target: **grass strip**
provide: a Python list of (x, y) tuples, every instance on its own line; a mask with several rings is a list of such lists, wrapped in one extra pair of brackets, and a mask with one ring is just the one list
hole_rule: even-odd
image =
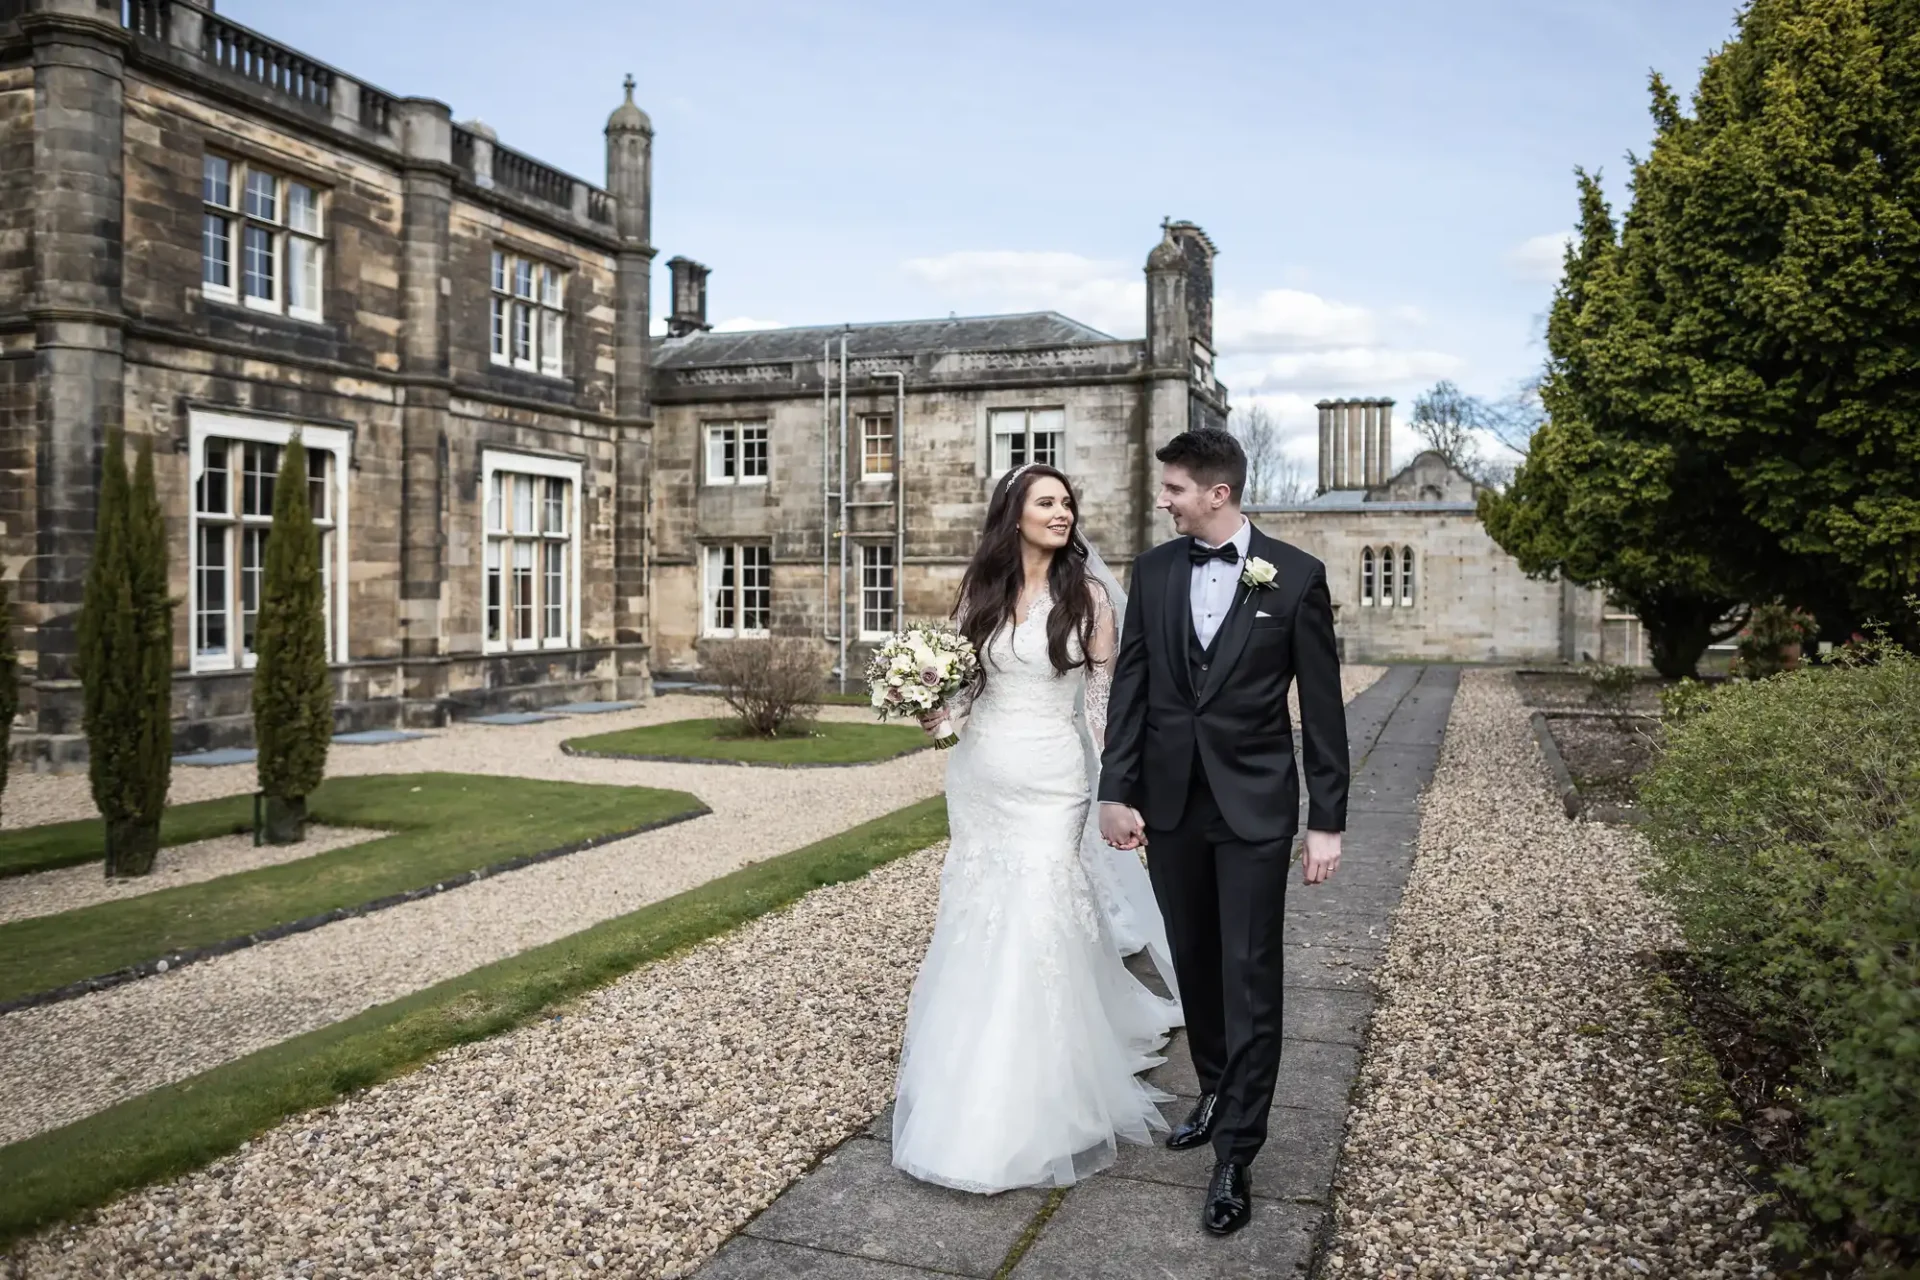
[(695, 797), (678, 791), (456, 774), (408, 774), (328, 779), (309, 801), (312, 820), (327, 825), (381, 829), (390, 833), (378, 839), (255, 870), (0, 925), (0, 1002), (42, 993), (177, 952), (189, 952), (338, 909), (354, 907), (445, 881), (510, 859), (660, 823), (704, 808)]
[(791, 903), (816, 888), (859, 878), (874, 868), (942, 840), (946, 834), (945, 797), (936, 796), (803, 848), (747, 867), (694, 889), (469, 973), (122, 1103), (71, 1124), (0, 1149), (0, 1247), (40, 1227), (95, 1207), (129, 1190), (202, 1167), (287, 1118), (416, 1067), (449, 1047), (487, 1038), (533, 1020), (553, 1006)]
[[(0, 832), (0, 878), (12, 877), (104, 860), (104, 823), (97, 818), (22, 828)], [(168, 847), (252, 831), (252, 798), (242, 795), (167, 808), (163, 814), (160, 829), (160, 845)]]
[(817, 721), (807, 731), (770, 739), (739, 736), (736, 719), (697, 719), (675, 721), (567, 740), (563, 747), (573, 754), (704, 763), (737, 763), (790, 766), (867, 764), (892, 759), (930, 746), (926, 733), (912, 726)]

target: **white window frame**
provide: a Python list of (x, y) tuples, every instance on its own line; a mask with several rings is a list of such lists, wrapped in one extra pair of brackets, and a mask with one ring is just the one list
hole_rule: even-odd
[[(286, 448), (297, 430), (306, 448), (331, 454), (331, 501), (334, 514), (327, 582), (327, 605), (332, 623), (329, 663), (339, 665), (349, 661), (349, 577), (350, 513), (348, 477), (351, 461), (351, 434), (347, 429), (250, 418), (226, 413), (189, 409), (188, 648), (192, 673), (252, 669), (255, 658), (244, 650), (238, 616), (229, 617), (227, 650), (201, 654), (198, 642), (198, 620), (200, 613), (200, 529), (198, 492), (205, 469), (205, 443), (213, 439)], [(241, 572), (237, 557), (227, 568), (231, 576)]]
[[(898, 466), (898, 441), (894, 425), (892, 411), (881, 413), (862, 414), (859, 419), (862, 467), (861, 476), (862, 481), (882, 481), (892, 479)], [(875, 469), (870, 465), (875, 455), (875, 443), (885, 441), (886, 466), (884, 470)]]
[[(482, 451), (482, 484), (480, 495), (481, 544), (479, 597), (482, 652), (493, 653), (572, 649), (581, 646), (584, 464), (579, 460), (491, 449)], [(568, 577), (566, 591), (564, 636), (545, 637), (544, 620), (539, 616), (544, 610), (543, 587), (537, 587), (534, 634), (525, 640), (515, 640), (511, 616), (510, 566), (503, 563), (502, 622), (500, 639), (488, 638), (486, 616), (490, 548), (497, 543), (505, 550), (525, 540), (540, 548), (559, 539), (550, 534), (524, 539), (495, 530), (488, 515), (496, 475), (568, 481), (565, 541)], [(532, 567), (537, 584), (545, 573), (542, 551)], [(536, 497), (535, 511), (544, 499)]]
[[(704, 483), (710, 486), (735, 485), (766, 485), (770, 483), (771, 465), (770, 423), (766, 419), (709, 420), (702, 425)], [(746, 474), (748, 442), (759, 444), (759, 469), (753, 474)]]
[[(211, 149), (203, 153), (202, 188), (202, 294), (210, 299), (316, 323), (323, 321), (325, 288), (327, 192), (304, 178)], [(267, 238), (272, 285), (271, 295), (261, 296), (245, 289), (247, 231), (251, 228)], [(313, 306), (296, 306), (291, 302), (294, 248), (304, 245), (311, 250)], [(225, 222), (225, 285), (208, 279), (209, 223), (215, 220)], [(256, 174), (274, 181), (275, 201), (271, 217), (250, 211), (247, 199), (249, 177)], [(293, 187), (304, 189), (312, 196), (313, 221), (310, 227), (296, 227), (290, 213)], [(228, 174), (226, 203), (217, 202), (208, 188), (207, 170), (210, 161), (225, 162)]]
[[(1063, 406), (1013, 406), (990, 408), (987, 412), (987, 458), (989, 479), (996, 479), (1015, 467), (1032, 462), (1063, 469), (1066, 449), (1066, 412)], [(1047, 457), (1038, 457), (1042, 438), (1048, 440)], [(1003, 440), (1007, 441), (1007, 448), (1000, 447)]]
[[(766, 543), (707, 543), (701, 547), (701, 635), (707, 638), (764, 638), (771, 634), (773, 591), (771, 546)], [(742, 626), (746, 610), (745, 551), (759, 552), (766, 571), (766, 627), (750, 628)], [(734, 626), (720, 626), (716, 610), (718, 586), (715, 581), (716, 570), (723, 572), (731, 568), (734, 579), (731, 589)]]
[(1359, 602), (1362, 607), (1373, 607), (1376, 600), (1376, 552), (1371, 546), (1366, 546), (1361, 549), (1360, 597)]
[(1412, 607), (1416, 600), (1415, 581), (1415, 553), (1410, 544), (1402, 547), (1399, 593), (1401, 607)]
[[(864, 641), (883, 640), (892, 636), (898, 612), (899, 573), (894, 561), (895, 546), (891, 543), (863, 543), (859, 545), (860, 596), (860, 638)], [(870, 608), (870, 600), (883, 594), (885, 604), (877, 611)], [(875, 585), (876, 578), (884, 572), (885, 587)], [(876, 616), (881, 621), (878, 627), (870, 625)]]
[[(491, 252), (489, 282), (488, 350), (491, 363), (557, 379), (565, 379), (566, 322), (566, 298), (571, 272), (557, 264), (496, 247)], [(524, 357), (516, 350), (517, 329), (523, 316), (527, 327), (527, 348)], [(520, 288), (522, 268), (526, 271), (526, 291)]]
[(1391, 545), (1385, 545), (1377, 549), (1379, 598), (1380, 607), (1392, 608), (1398, 605), (1398, 549)]

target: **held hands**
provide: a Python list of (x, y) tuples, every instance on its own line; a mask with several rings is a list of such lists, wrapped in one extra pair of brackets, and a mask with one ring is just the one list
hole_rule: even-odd
[(1341, 855), (1341, 833), (1310, 830), (1306, 833), (1305, 852), (1303, 866), (1304, 880), (1307, 885), (1315, 885), (1327, 882), (1338, 868)]
[(1131, 806), (1104, 801), (1099, 808), (1099, 821), (1102, 838), (1112, 847), (1122, 850), (1137, 849), (1147, 844), (1144, 821), (1138, 811)]

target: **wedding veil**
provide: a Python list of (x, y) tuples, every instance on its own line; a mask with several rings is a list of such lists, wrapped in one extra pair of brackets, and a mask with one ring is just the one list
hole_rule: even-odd
[[(1163, 918), (1138, 851), (1114, 849), (1103, 840), (1099, 828), (1099, 803), (1100, 745), (1095, 742), (1084, 702), (1084, 683), (1079, 719), (1093, 801), (1082, 837), (1082, 859), (1122, 955), (1145, 949), (1176, 1003), (1179, 995)], [(1088, 542), (1087, 574), (1106, 592), (1114, 615), (1116, 653), (1127, 610), (1127, 593), (1092, 543)]]

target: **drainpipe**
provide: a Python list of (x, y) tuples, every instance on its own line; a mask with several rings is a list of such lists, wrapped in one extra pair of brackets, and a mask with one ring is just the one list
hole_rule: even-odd
[(896, 633), (905, 629), (905, 612), (904, 605), (906, 500), (905, 496), (904, 371), (874, 371), (869, 375), (876, 380), (890, 378), (896, 381), (893, 472), (895, 519), (894, 542), (894, 589), (893, 628)]
[(848, 361), (847, 330), (843, 330), (840, 341), (839, 488), (840, 509), (839, 548), (839, 640), (838, 687), (842, 694), (846, 692), (849, 626), (847, 588), (849, 556), (848, 519)]
[(830, 470), (832, 454), (831, 442), (832, 422), (831, 407), (832, 385), (832, 342), (830, 338), (823, 341), (822, 375), (823, 379), (822, 406), (822, 465), (821, 469), (823, 511), (822, 534), (822, 606), (821, 623), (823, 643), (832, 643), (830, 621), (831, 601), (832, 507), (833, 495)]

